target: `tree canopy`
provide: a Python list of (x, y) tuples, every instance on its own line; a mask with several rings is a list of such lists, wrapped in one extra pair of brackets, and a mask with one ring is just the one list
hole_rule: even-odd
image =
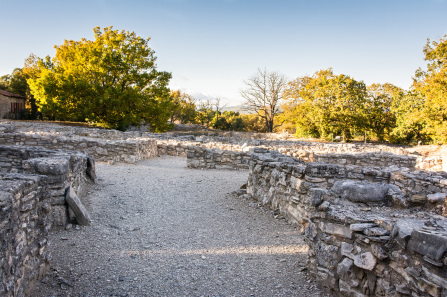
[(168, 84), (171, 77), (170, 73), (157, 71), (155, 61), (154, 51), (147, 45), (150, 38), (145, 39), (138, 36), (133, 32), (115, 30), (111, 27), (104, 28), (104, 32), (97, 26), (94, 30), (95, 40), (88, 40), (84, 38), (79, 41), (65, 40), (64, 44), (55, 47), (56, 53), (54, 58), (37, 59), (31, 68), (36, 70), (28, 80), (31, 90), (43, 114), (50, 118), (61, 120), (90, 121), (106, 127), (117, 128), (123, 128), (129, 125), (138, 125), (144, 122), (149, 123), (154, 131), (164, 131), (168, 126), (167, 121), (170, 116), (171, 99)]
[(295, 121), (299, 126), (303, 126), (307, 133), (315, 137), (327, 137), (333, 134), (342, 134), (344, 138), (349, 139), (351, 134), (350, 129), (358, 127), (363, 120), (363, 111), (366, 94), (366, 87), (364, 83), (357, 81), (346, 75), (335, 75), (331, 69), (317, 71), (312, 77), (302, 77), (290, 82), (288, 85), (284, 95), (288, 102), (287, 104), (283, 106), (287, 113), (293, 116)]
[(428, 61), (427, 70), (424, 71), (420, 69), (417, 71), (413, 86), (414, 92), (423, 98), (424, 102), (422, 110), (426, 120), (426, 125), (425, 132), (431, 135), (436, 142), (447, 143), (447, 34), (438, 41), (431, 42), (428, 39), (423, 51), (425, 55), (425, 60)]

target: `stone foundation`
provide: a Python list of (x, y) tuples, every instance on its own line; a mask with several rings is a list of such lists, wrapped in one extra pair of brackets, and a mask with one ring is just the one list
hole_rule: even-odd
[(290, 222), (296, 225), (305, 232), (309, 250), (308, 269), (325, 289), (335, 296), (447, 296), (447, 216), (447, 174), (436, 175), (426, 172), (414, 172), (392, 168), (379, 168), (317, 163), (308, 163), (267, 150), (255, 149), (251, 159), (247, 191), (248, 195), (278, 211)]
[[(408, 148), (386, 145), (355, 143), (329, 143), (285, 140), (288, 138), (277, 134), (270, 135), (244, 132), (221, 132), (217, 131), (203, 132), (199, 135), (186, 135), (182, 133), (173, 132), (160, 134), (137, 131), (124, 132), (113, 130), (61, 125), (52, 123), (16, 121), (17, 122), (0, 121), (0, 144), (19, 145), (37, 145), (55, 149), (65, 149), (82, 151), (94, 157), (96, 161), (105, 162), (123, 162), (132, 163), (158, 155), (165, 155), (186, 156), (187, 147), (192, 145), (212, 149), (216, 149), (240, 152), (259, 147), (275, 150), (287, 155), (295, 157), (307, 162), (321, 162), (345, 165), (374, 166), (395, 166), (434, 171), (447, 171), (447, 163), (443, 161), (442, 156), (431, 156), (427, 157), (412, 155)], [(261, 139), (260, 135), (266, 137), (271, 139)]]
[(47, 215), (50, 225), (56, 227), (63, 227), (70, 221), (74, 221), (67, 208), (65, 200), (65, 193), (68, 187), (72, 187), (80, 198), (85, 196), (87, 190), (90, 184), (94, 182), (96, 177), (94, 160), (88, 155), (79, 152), (54, 150), (47, 149), (40, 147), (14, 146), (4, 146), (0, 145), (0, 172), (11, 173), (16, 173), (45, 176), (46, 188), (49, 194), (45, 196), (46, 207), (50, 209)]
[(48, 219), (49, 206), (46, 198), (50, 195), (46, 185), (46, 176), (0, 173), (0, 280), (0, 296), (32, 296), (33, 286), (36, 280), (44, 276), (48, 269), (50, 256), (47, 250), (47, 241), (48, 233), (51, 223)]
[(57, 135), (48, 135), (17, 133), (2, 133), (0, 139), (0, 145), (38, 146), (53, 149), (76, 150), (90, 155), (97, 161), (107, 162), (111, 163), (118, 162), (135, 163), (135, 162), (157, 156), (157, 142), (152, 139), (137, 139), (115, 140), (107, 140), (79, 137), (60, 137)]
[(70, 221), (74, 223), (76, 219), (72, 214), (66, 204), (65, 197), (68, 188), (74, 189), (82, 198), (88, 187), (95, 179), (95, 167), (94, 160), (84, 153), (46, 149), (41, 147), (11, 146), (0, 146), (0, 263), (1, 271), (0, 296), (31, 296), (34, 283), (43, 277), (48, 269), (50, 256), (47, 251), (47, 245), (48, 231), (53, 227), (63, 227)]
[[(250, 170), (246, 197), (252, 197), (276, 210), (305, 233), (309, 249), (308, 269), (332, 295), (347, 296), (447, 296), (447, 218), (447, 174), (440, 172), (414, 171), (415, 167), (433, 170), (446, 169), (446, 161), (440, 157), (426, 158), (411, 155), (403, 148), (365, 144), (343, 144), (257, 139), (253, 135), (233, 133), (212, 133), (196, 136), (171, 133), (154, 134), (138, 131), (126, 132), (54, 125), (46, 123), (12, 122), (0, 122), (0, 144), (10, 145), (0, 146), (1, 272), (0, 295), (22, 296), (32, 292), (32, 285), (47, 269), (49, 256), (46, 250), (47, 233), (51, 226), (62, 226), (74, 219), (65, 202), (66, 188), (71, 188), (81, 197), (95, 177), (93, 156), (97, 161), (134, 163), (140, 160), (162, 155), (187, 156), (187, 167)], [(83, 151), (90, 155), (67, 150)], [(283, 154), (268, 149), (280, 150)]]
[(249, 167), (250, 154), (245, 152), (241, 152), (225, 151), (213, 149), (206, 149), (201, 147), (195, 146), (189, 146), (187, 150), (187, 168), (203, 169), (228, 169), (243, 170), (247, 170)]

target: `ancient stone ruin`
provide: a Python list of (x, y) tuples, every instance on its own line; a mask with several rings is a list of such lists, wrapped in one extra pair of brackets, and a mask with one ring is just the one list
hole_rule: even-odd
[(151, 134), (139, 131), (124, 132), (40, 123), (14, 122), (0, 122), (0, 207), (1, 259), (0, 296), (25, 296), (31, 294), (34, 283), (46, 273), (50, 259), (47, 249), (47, 236), (51, 229), (65, 226), (69, 222), (87, 225), (91, 222), (83, 205), (88, 186), (95, 182), (95, 161), (112, 163), (119, 162), (134, 163), (144, 159), (165, 155), (185, 156), (188, 168), (249, 170), (247, 185), (237, 192), (241, 199), (254, 199), (275, 210), (303, 231), (309, 247), (307, 268), (325, 289), (333, 295), (348, 296), (447, 296), (447, 175), (442, 156), (421, 156), (403, 148), (384, 145), (317, 143), (271, 139), (258, 139), (257, 135), (209, 132), (202, 135), (187, 135), (180, 133)]

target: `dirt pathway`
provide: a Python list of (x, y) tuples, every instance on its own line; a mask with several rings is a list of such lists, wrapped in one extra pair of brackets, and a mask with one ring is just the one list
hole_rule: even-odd
[(216, 170), (203, 171), (187, 169), (184, 158), (164, 157), (144, 161), (136, 165), (97, 165), (98, 183), (90, 194), (87, 206), (94, 221), (91, 227), (78, 227), (51, 233), (52, 272), (36, 290), (36, 296), (321, 296), (303, 269), (306, 250), (301, 237), (296, 229), (281, 220), (274, 219), (271, 213), (260, 208), (253, 201), (241, 200), (230, 194), (247, 180), (247, 172)]

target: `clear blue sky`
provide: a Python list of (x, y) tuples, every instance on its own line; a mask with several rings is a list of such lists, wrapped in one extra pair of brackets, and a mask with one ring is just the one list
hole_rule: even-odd
[(136, 32), (139, 36), (152, 38), (150, 44), (157, 56), (158, 69), (172, 72), (171, 88), (185, 90), (197, 96), (218, 96), (232, 105), (243, 103), (239, 93), (244, 86), (242, 81), (248, 78), (260, 68), (281, 72), (291, 79), (305, 75), (310, 75), (320, 69), (332, 67), (337, 74), (344, 73), (368, 84), (389, 82), (404, 88), (409, 88), (416, 68), (425, 66), (422, 50), (427, 38), (437, 40), (447, 33), (447, 0), (298, 0), (294, 1), (282, 0), (132, 0), (122, 1), (106, 0), (72, 1), (0, 0), (2, 37), (0, 43), (0, 75), (9, 74), (15, 67), (22, 67), (24, 60), (31, 52), (41, 57), (54, 55), (53, 45), (63, 44), (64, 39), (79, 40), (83, 37), (93, 39), (93, 26), (105, 27), (113, 25), (115, 29), (123, 29)]

